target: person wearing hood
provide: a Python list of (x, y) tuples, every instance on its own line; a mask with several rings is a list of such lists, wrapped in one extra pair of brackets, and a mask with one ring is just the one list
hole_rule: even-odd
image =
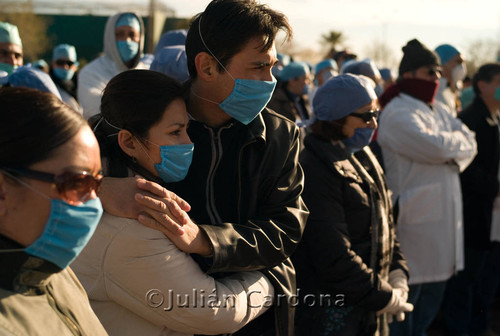
[[(397, 320), (404, 320), (405, 313), (412, 310), (412, 305), (406, 302), (408, 295), (408, 270), (395, 235), (392, 205), (382, 169), (367, 145), (377, 127), (378, 101), (370, 79), (364, 76), (344, 74), (330, 79), (318, 89), (314, 100), (315, 120), (311, 125), (304, 141), (305, 147), (300, 156), (300, 162), (304, 170), (305, 182), (303, 197), (310, 213), (302, 240), (291, 258), (297, 270), (297, 286), (300, 290), (300, 303), (297, 311), (296, 326), (301, 335), (388, 335), (388, 323), (394, 315)], [(321, 298), (331, 298), (321, 305)], [(315, 300), (316, 304), (312, 305), (310, 300)]]
[(75, 75), (79, 65), (77, 58), (76, 50), (74, 46), (67, 44), (60, 44), (55, 47), (53, 51), (52, 60), (50, 67), (49, 74), (56, 86), (61, 96), (62, 100), (76, 111), (81, 113), (81, 108), (76, 99), (76, 95), (77, 79)]
[(0, 22), (0, 78), (5, 77), (9, 75), (18, 67), (23, 65), (23, 49), (21, 40), (17, 26), (11, 24), (6, 22)]
[(467, 70), (464, 57), (461, 51), (449, 44), (443, 44), (438, 46), (435, 50), (440, 59), (442, 67), (442, 76), (439, 81), (438, 90), (436, 96), (436, 100), (441, 102), (449, 107), (452, 114), (456, 117), (458, 112), (462, 109), (459, 98), (459, 91), (461, 88), (461, 82), (467, 74)]
[(309, 105), (309, 101), (307, 95), (307, 90), (311, 82), (309, 66), (304, 62), (292, 62), (285, 66), (279, 76), (280, 82), (267, 106), (279, 114), (297, 123), (301, 123), (311, 118), (312, 113)]
[(81, 69), (78, 78), (77, 99), (83, 109), (83, 116), (88, 119), (99, 112), (100, 101), (102, 92), (109, 80), (117, 74), (129, 69), (146, 69), (149, 67), (140, 61), (143, 52), (144, 44), (144, 25), (142, 19), (136, 14), (128, 12), (124, 13), (119, 13), (109, 18), (106, 24), (104, 34), (104, 54)]
[(411, 273), (409, 297), (408, 301), (414, 305), (414, 310), (404, 322), (391, 324), (391, 335), (423, 336), (439, 310), (447, 280), (464, 266), (462, 215), (462, 202), (459, 175), (472, 161), (477, 152), (477, 148), (474, 133), (458, 119), (453, 117), (446, 106), (434, 100), (440, 75), (440, 64), (438, 56), (414, 38), (403, 47), (403, 57), (399, 66), (399, 77), (397, 83), (386, 90), (380, 99), (385, 106), (381, 115), (377, 141), (382, 149), (388, 185), (392, 192), (397, 228), (397, 234)]

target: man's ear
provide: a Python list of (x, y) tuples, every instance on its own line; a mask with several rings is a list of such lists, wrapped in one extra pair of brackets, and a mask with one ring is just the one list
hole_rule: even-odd
[(118, 143), (120, 147), (128, 156), (133, 157), (137, 157), (137, 151), (141, 149), (139, 147), (138, 149), (137, 139), (130, 131), (122, 129), (118, 133)]
[(195, 60), (195, 65), (198, 77), (206, 81), (213, 81), (217, 72), (217, 62), (214, 57), (209, 54), (205, 52), (201, 52), (196, 55)]

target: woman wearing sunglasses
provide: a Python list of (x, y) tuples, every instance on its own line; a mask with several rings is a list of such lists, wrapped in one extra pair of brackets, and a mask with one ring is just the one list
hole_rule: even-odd
[(25, 88), (0, 88), (0, 95), (0, 227), (0, 335), (107, 335), (90, 306), (85, 292), (72, 271), (68, 267), (84, 247), (93, 233), (102, 214), (102, 208), (96, 192), (102, 178), (98, 142), (84, 119), (52, 94)]
[(296, 318), (297, 329), (300, 335), (373, 335), (378, 331), (382, 335), (388, 335), (387, 320), (394, 316), (399, 320), (404, 318), (404, 313), (411, 310), (412, 306), (406, 303), (408, 270), (395, 236), (391, 204), (382, 169), (368, 147), (372, 136), (377, 126), (378, 102), (371, 80), (363, 76), (345, 74), (328, 80), (317, 92), (313, 102), (316, 119), (310, 126), (310, 131), (304, 140), (305, 148), (301, 154), (300, 161), (305, 173), (305, 187), (302, 196), (310, 212), (304, 235), (292, 259), (297, 270), (297, 286), (300, 290), (301, 299)]
[[(110, 335), (179, 335), (232, 333), (265, 311), (271, 304), (273, 289), (268, 279), (260, 272), (244, 272), (217, 279), (205, 274), (191, 256), (181, 251), (160, 231), (144, 226), (135, 219), (117, 217), (105, 212), (99, 225), (89, 244), (74, 264), (74, 269), (89, 295), (92, 307)], [(173, 183), (183, 180), (189, 169), (194, 148), (187, 132), (189, 119), (183, 97), (183, 89), (177, 81), (161, 73), (147, 70), (128, 70), (114, 77), (105, 88), (101, 102), (101, 113), (91, 121), (103, 154), (105, 175), (112, 177), (125, 177), (139, 174), (148, 180), (156, 182), (171, 189)], [(197, 226), (191, 222), (183, 226), (186, 235), (191, 233), (190, 225)]]

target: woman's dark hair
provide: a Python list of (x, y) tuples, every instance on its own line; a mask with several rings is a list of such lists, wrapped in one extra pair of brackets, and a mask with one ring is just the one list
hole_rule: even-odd
[[(103, 92), (100, 109), (101, 113), (90, 119), (90, 123), (100, 145), (101, 155), (107, 159), (107, 175), (120, 177), (127, 176), (127, 166), (131, 166), (131, 159), (119, 148), (117, 134), (121, 128), (129, 131), (140, 140), (148, 138), (149, 129), (160, 121), (168, 105), (175, 99), (183, 99), (184, 90), (179, 82), (168, 76), (158, 72), (147, 70), (128, 70), (117, 75), (109, 81)], [(143, 142), (145, 147), (149, 147), (147, 143)]]
[(311, 133), (318, 135), (322, 139), (326, 141), (334, 140), (334, 141), (346, 139), (347, 137), (344, 135), (342, 130), (345, 123), (347, 116), (338, 120), (332, 121), (328, 121), (316, 120), (314, 123), (310, 125), (310, 129)]
[(87, 123), (83, 117), (72, 109), (53, 94), (23, 87), (2, 87), (0, 91), (0, 136), (0, 167), (16, 168), (21, 167), (28, 167), (37, 162), (50, 158), (53, 151), (74, 137)]
[[(285, 15), (253, 0), (212, 0), (204, 12), (197, 15), (191, 23), (186, 40), (186, 50), (188, 67), (191, 78), (196, 78), (197, 74), (195, 64), (195, 57), (201, 52), (213, 53), (216, 58), (226, 67), (232, 57), (243, 49), (250, 39), (261, 36), (265, 36), (262, 47), (263, 52), (269, 50), (272, 46), (278, 31), (283, 29), (290, 40), (292, 35), (292, 29)], [(218, 63), (218, 70), (222, 73), (223, 69)]]

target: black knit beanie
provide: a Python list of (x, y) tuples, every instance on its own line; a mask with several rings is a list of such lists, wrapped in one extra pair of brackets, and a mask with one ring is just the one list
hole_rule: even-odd
[(406, 72), (415, 70), (422, 66), (433, 65), (439, 66), (440, 64), (439, 58), (437, 54), (418, 41), (417, 39), (413, 39), (407, 43), (407, 45), (402, 48), (404, 54), (399, 67), (399, 75), (400, 77)]

